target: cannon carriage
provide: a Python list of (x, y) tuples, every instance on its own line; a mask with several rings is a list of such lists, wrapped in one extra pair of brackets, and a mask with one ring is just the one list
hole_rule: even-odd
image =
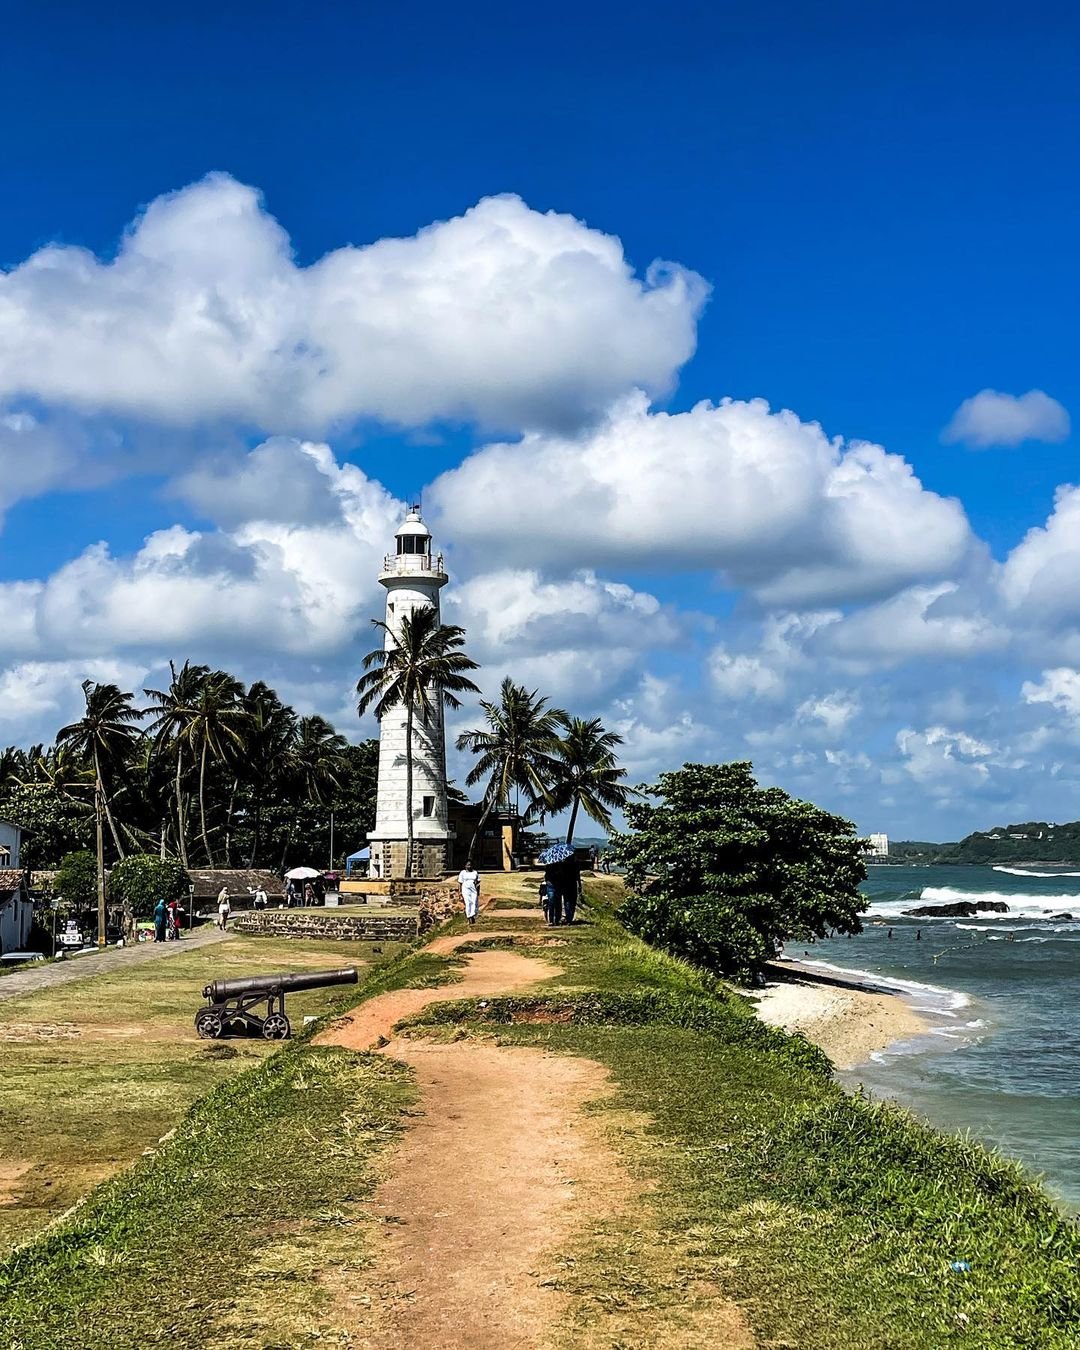
[[(194, 1019), (196, 1031), (202, 1039), (217, 1039), (226, 1034), (255, 1034), (272, 1041), (288, 1039), (292, 1034), (285, 1004), (286, 993), (358, 982), (358, 973), (355, 967), (330, 971), (276, 974), (210, 982), (202, 991), (208, 1005), (197, 1012)], [(263, 1011), (255, 1011), (265, 1004)]]

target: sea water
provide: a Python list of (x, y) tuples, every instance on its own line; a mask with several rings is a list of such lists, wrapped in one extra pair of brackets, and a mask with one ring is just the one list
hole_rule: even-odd
[[(968, 1131), (1044, 1175), (1048, 1188), (1072, 1208), (1080, 1206), (1080, 872), (1014, 868), (873, 866), (863, 889), (870, 902), (863, 934), (805, 945), (791, 944), (785, 953), (794, 959), (873, 975), (875, 984), (903, 996), (930, 1024), (926, 1035), (890, 1047), (841, 1077), (850, 1085), (861, 1084), (872, 1096), (897, 1099), (940, 1127)], [(923, 905), (962, 901), (1003, 901), (1008, 913), (985, 912), (971, 918), (906, 918), (902, 912)]]

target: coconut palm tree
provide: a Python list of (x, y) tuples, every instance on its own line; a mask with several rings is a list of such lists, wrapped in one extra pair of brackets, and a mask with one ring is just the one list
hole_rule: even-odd
[(280, 865), (284, 869), (304, 804), (313, 803), (324, 806), (339, 787), (344, 753), (348, 743), (327, 720), (316, 714), (296, 720), (286, 753), (283, 776), (288, 785), (294, 808), (289, 820)]
[(208, 762), (223, 763), (231, 753), (235, 755), (244, 745), (244, 724), (248, 715), (243, 703), (244, 686), (226, 671), (212, 671), (202, 680), (191, 717), (188, 721), (185, 734), (193, 756), (199, 762), (198, 793), (201, 837), (208, 867), (215, 864), (208, 836), (205, 797), (206, 773)]
[(297, 719), (293, 709), (281, 701), (274, 690), (260, 680), (250, 686), (243, 700), (247, 716), (244, 728), (245, 743), (242, 754), (244, 772), (253, 805), (252, 820), (252, 842), (248, 865), (253, 868), (260, 853), (262, 838), (263, 808), (268, 788), (281, 781), (287, 772), (290, 749), (296, 738)]
[(187, 815), (183, 790), (185, 751), (190, 745), (190, 733), (203, 683), (210, 674), (208, 667), (185, 662), (179, 672), (170, 661), (171, 682), (166, 691), (143, 689), (154, 706), (148, 712), (157, 715), (146, 730), (154, 737), (155, 753), (170, 753), (175, 755), (175, 805), (177, 828), (177, 846), (182, 865), (188, 868), (187, 837)]
[(83, 718), (61, 729), (56, 736), (57, 756), (64, 751), (80, 756), (93, 767), (96, 796), (105, 815), (118, 856), (122, 860), (125, 854), (110, 805), (112, 792), (125, 770), (140, 734), (135, 726), (143, 717), (145, 712), (132, 706), (132, 692), (123, 693), (115, 684), (99, 684), (87, 678), (82, 684), (86, 706)]
[(548, 707), (548, 700), (534, 691), (530, 692), (507, 677), (502, 681), (499, 703), (481, 701), (480, 706), (488, 722), (487, 728), (463, 732), (457, 739), (457, 749), (470, 751), (480, 757), (465, 780), (470, 787), (486, 779), (482, 813), (469, 846), (469, 863), (473, 861), (478, 840), (491, 813), (499, 803), (509, 803), (513, 791), (524, 791), (530, 809), (552, 810), (551, 785), (555, 775), (555, 757), (559, 744), (559, 731), (567, 716), (561, 710)]
[(570, 810), (565, 843), (571, 845), (580, 809), (607, 832), (613, 828), (611, 811), (624, 809), (635, 791), (621, 781), (626, 772), (618, 763), (615, 752), (624, 741), (619, 734), (605, 730), (599, 717), (589, 720), (567, 716), (562, 721), (563, 732), (554, 753), (557, 778), (552, 793), (552, 811)]
[(384, 621), (372, 620), (388, 641), (364, 657), (364, 671), (357, 683), (358, 713), (362, 716), (372, 705), (378, 720), (395, 707), (403, 707), (406, 715), (406, 771), (407, 875), (413, 875), (413, 747), (414, 723), (418, 715), (425, 725), (443, 708), (455, 709), (461, 706), (456, 694), (480, 692), (477, 685), (464, 673), (479, 667), (464, 651), (464, 629), (440, 623), (435, 607), (425, 605), (404, 616), (398, 632), (393, 631)]

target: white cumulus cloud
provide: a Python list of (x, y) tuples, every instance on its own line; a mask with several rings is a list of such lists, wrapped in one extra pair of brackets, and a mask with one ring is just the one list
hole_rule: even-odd
[(1056, 443), (1065, 440), (1071, 431), (1068, 411), (1057, 401), (1041, 390), (1033, 389), (1018, 397), (990, 389), (985, 389), (961, 404), (942, 433), (942, 439), (947, 443), (963, 443), (978, 449), (996, 446), (1015, 446), (1029, 440)]
[(972, 543), (962, 506), (924, 489), (906, 460), (875, 445), (828, 440), (819, 426), (802, 422), (791, 412), (772, 413), (763, 401), (702, 403), (684, 414), (653, 413), (643, 395), (626, 398), (600, 426), (578, 437), (532, 433), (519, 442), (488, 445), (436, 481), (428, 496), (456, 539), (527, 565), (597, 566), (622, 565), (660, 569), (717, 570), (771, 604), (800, 605), (887, 594), (913, 582), (934, 579), (956, 567)]
[(412, 237), (339, 248), (306, 267), (296, 265), (285, 229), (268, 213), (258, 192), (222, 173), (155, 200), (129, 227), (114, 258), (104, 261), (82, 248), (51, 244), (0, 277), (0, 400), (23, 399), (174, 424), (233, 419), (270, 431), (312, 433), (338, 422), (369, 416), (412, 427), (445, 417), (504, 427), (574, 425), (594, 415), (632, 386), (665, 393), (696, 345), (696, 323), (709, 289), (699, 276), (675, 264), (656, 262), (637, 278), (617, 240), (565, 214), (534, 212), (516, 196), (487, 197), (460, 217), (427, 226)]

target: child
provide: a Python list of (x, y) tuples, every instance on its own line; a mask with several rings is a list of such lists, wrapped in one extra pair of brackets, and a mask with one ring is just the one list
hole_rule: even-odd
[(561, 918), (557, 888), (553, 882), (545, 878), (540, 884), (539, 891), (540, 902), (543, 907), (548, 926), (558, 926)]

